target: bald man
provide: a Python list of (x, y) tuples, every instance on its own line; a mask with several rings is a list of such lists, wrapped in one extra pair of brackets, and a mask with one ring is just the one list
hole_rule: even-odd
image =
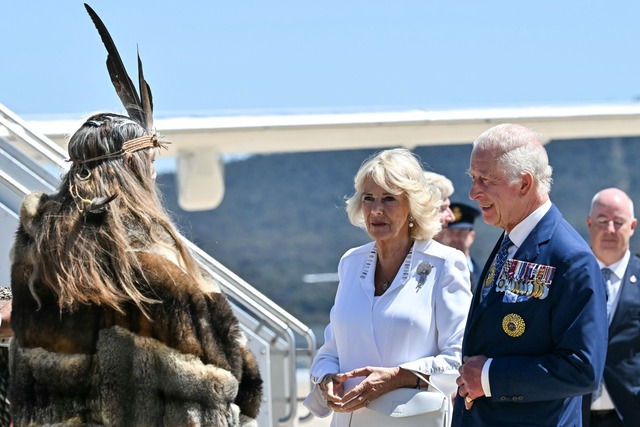
[(637, 225), (632, 201), (626, 193), (617, 188), (607, 188), (597, 193), (592, 200), (590, 213), (586, 218), (592, 249), (601, 268), (609, 270), (603, 274), (608, 296), (607, 301), (608, 323), (608, 346), (602, 385), (595, 393), (585, 396), (583, 403), (583, 426), (595, 427), (616, 426), (640, 426), (640, 258), (630, 254), (630, 241)]

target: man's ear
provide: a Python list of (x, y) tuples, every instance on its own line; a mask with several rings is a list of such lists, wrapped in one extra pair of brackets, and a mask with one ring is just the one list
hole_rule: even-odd
[(535, 181), (532, 174), (529, 172), (523, 172), (521, 175), (520, 193), (524, 196), (534, 189), (534, 183)]
[(132, 158), (132, 153), (125, 153), (124, 156), (124, 164), (126, 168), (129, 168), (130, 162)]

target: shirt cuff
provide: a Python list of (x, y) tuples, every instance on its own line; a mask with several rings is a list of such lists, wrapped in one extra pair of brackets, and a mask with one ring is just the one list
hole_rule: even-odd
[(491, 392), (489, 380), (489, 368), (491, 363), (493, 359), (489, 357), (489, 360), (488, 358), (483, 366), (481, 374), (481, 383), (484, 394), (487, 397), (491, 397)]

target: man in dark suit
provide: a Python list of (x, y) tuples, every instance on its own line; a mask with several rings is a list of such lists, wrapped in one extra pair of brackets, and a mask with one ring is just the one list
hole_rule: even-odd
[(467, 262), (471, 275), (471, 290), (474, 291), (477, 284), (479, 283), (482, 270), (480, 265), (470, 256), (470, 249), (474, 242), (475, 238), (474, 223), (476, 218), (480, 215), (480, 211), (474, 207), (463, 203), (454, 202), (449, 205), (455, 219), (448, 224), (447, 228), (442, 230), (440, 235), (442, 236), (440, 242), (444, 244), (455, 248), (463, 252), (467, 258)]
[(607, 337), (605, 289), (598, 264), (587, 243), (568, 223), (550, 200), (551, 169), (545, 149), (534, 132), (520, 125), (506, 124), (490, 128), (473, 143), (469, 172), (472, 182), (470, 197), (478, 203), (485, 223), (502, 228), (504, 232), (483, 270), (481, 282), (475, 291), (468, 318), (462, 347), (463, 361), (457, 381), (459, 388), (454, 406), (453, 427), (581, 426), (581, 396), (593, 392), (600, 382), (605, 361)]
[(590, 213), (586, 220), (591, 242), (591, 246), (600, 266), (603, 270), (607, 292), (607, 305), (609, 330), (608, 347), (602, 385), (595, 393), (585, 396), (583, 404), (583, 426), (588, 427), (603, 427), (607, 426), (636, 427), (640, 426), (640, 259), (630, 254), (629, 243), (637, 224), (637, 220), (634, 216), (633, 202), (625, 192), (616, 188), (607, 188), (597, 193), (592, 200)]

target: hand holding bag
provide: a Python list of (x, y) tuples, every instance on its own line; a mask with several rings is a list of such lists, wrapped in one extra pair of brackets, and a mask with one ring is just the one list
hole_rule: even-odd
[(412, 371), (416, 376), (436, 391), (431, 391), (419, 389), (401, 388), (393, 390), (371, 401), (367, 407), (352, 412), (349, 427), (450, 427), (452, 407), (450, 397), (444, 393), (418, 372)]

